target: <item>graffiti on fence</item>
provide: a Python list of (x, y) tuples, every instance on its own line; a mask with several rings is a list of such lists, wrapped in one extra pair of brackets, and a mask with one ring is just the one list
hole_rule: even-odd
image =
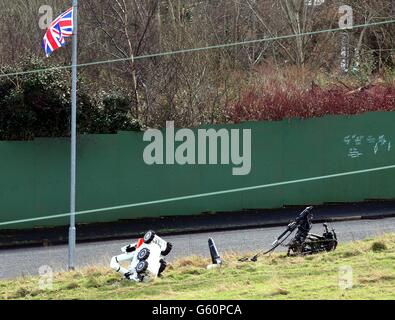
[[(349, 158), (356, 159), (362, 157), (364, 154), (364, 150), (372, 154), (377, 155), (383, 152), (390, 152), (392, 148), (391, 139), (385, 135), (376, 135), (378, 136), (373, 135), (363, 136), (365, 135), (351, 134), (353, 135), (348, 135), (344, 137), (344, 143), (348, 148), (347, 155)], [(368, 148), (365, 147), (368, 146)]]

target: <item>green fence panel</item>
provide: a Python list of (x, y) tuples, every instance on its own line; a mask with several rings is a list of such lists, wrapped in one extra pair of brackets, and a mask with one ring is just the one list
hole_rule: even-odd
[[(77, 180), (77, 210), (88, 210), (219, 191), (267, 184), (386, 166), (395, 165), (395, 112), (376, 112), (353, 116), (329, 116), (322, 118), (303, 120), (286, 120), (279, 122), (251, 122), (234, 125), (213, 126), (214, 129), (252, 129), (252, 172), (245, 176), (232, 176), (233, 165), (146, 165), (143, 160), (143, 152), (148, 143), (143, 141), (143, 133), (124, 132), (114, 135), (83, 135), (78, 137)], [(135, 218), (199, 214), (203, 212), (230, 211), (259, 208), (276, 208), (288, 205), (321, 204), (327, 202), (354, 202), (369, 199), (395, 199), (395, 189), (392, 185), (395, 178), (395, 169), (358, 175), (334, 178), (235, 193), (83, 215), (77, 217), (77, 223), (104, 222)], [(1, 222), (67, 213), (69, 200), (69, 175), (70, 145), (68, 139), (41, 138), (27, 142), (0, 142), (0, 218)], [(4, 226), (0, 227), (4, 229), (67, 225), (69, 220), (65, 217), (56, 219)]]

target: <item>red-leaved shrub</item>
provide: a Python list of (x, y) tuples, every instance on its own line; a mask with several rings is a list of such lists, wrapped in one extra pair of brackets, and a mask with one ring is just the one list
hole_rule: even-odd
[(258, 89), (253, 89), (243, 95), (240, 101), (228, 107), (227, 112), (229, 121), (236, 123), (244, 121), (258, 121), (262, 120), (277, 121), (284, 119), (299, 118), (303, 119), (317, 117), (321, 117), (327, 115), (352, 115), (372, 111), (395, 111), (395, 87), (373, 86), (352, 91), (341, 88), (324, 89), (317, 86), (307, 90), (300, 89), (295, 85), (287, 85), (286, 87), (277, 85), (273, 85)]

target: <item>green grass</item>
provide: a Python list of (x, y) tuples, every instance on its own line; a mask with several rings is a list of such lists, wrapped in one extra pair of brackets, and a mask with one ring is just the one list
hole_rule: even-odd
[[(395, 299), (395, 234), (372, 239), (341, 245), (337, 251), (313, 256), (288, 258), (282, 253), (263, 258), (257, 263), (242, 263), (237, 261), (238, 255), (228, 253), (225, 257), (226, 264), (221, 269), (207, 270), (208, 259), (200, 257), (192, 257), (179, 260), (170, 265), (163, 277), (150, 283), (139, 284), (121, 279), (119, 275), (104, 267), (91, 267), (71, 272), (62, 272), (54, 275), (53, 288), (49, 290), (40, 290), (39, 277), (24, 277), (11, 281), (0, 281), (0, 299), (167, 299), (207, 299), (211, 300), (234, 299)], [(353, 267), (353, 288), (342, 291), (339, 286), (339, 269), (344, 266)]]

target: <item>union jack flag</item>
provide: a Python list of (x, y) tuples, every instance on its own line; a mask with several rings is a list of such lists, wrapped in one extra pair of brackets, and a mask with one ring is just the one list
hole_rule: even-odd
[(70, 8), (53, 21), (49, 27), (43, 39), (42, 47), (44, 48), (47, 58), (52, 54), (52, 52), (58, 49), (66, 44), (65, 38), (73, 36), (73, 25), (74, 27), (73, 18), (73, 8)]

